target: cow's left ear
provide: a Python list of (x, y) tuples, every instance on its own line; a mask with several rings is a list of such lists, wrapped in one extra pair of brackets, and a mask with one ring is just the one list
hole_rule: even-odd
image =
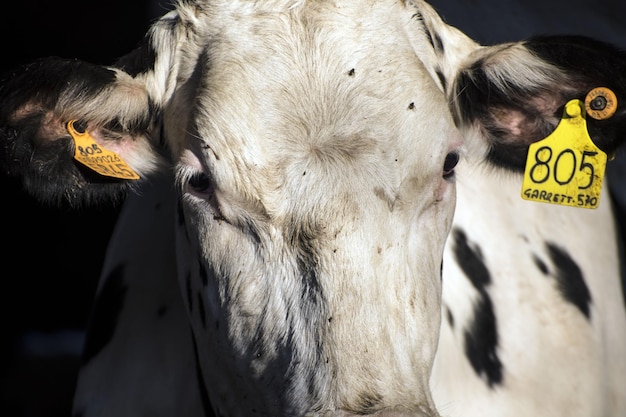
[[(134, 180), (108, 174), (116, 170), (136, 173), (133, 178), (146, 176), (160, 166), (158, 154), (150, 141), (150, 134), (157, 118), (145, 87), (141, 81), (118, 69), (89, 64), (83, 61), (54, 58), (45, 58), (16, 69), (6, 74), (0, 87), (0, 161), (6, 174), (21, 178), (27, 191), (44, 202), (58, 203), (65, 199), (73, 203), (89, 203), (122, 195), (134, 184)], [(74, 133), (86, 134), (91, 142), (87, 145), (75, 142), (68, 125), (73, 120)], [(90, 157), (96, 169), (100, 165), (100, 173), (74, 158), (77, 150)]]
[(458, 126), (466, 132), (473, 131), (489, 144), (487, 158), (496, 165), (519, 171), (523, 170), (529, 145), (548, 136), (555, 128), (562, 116), (565, 104), (573, 99), (584, 101), (589, 91), (601, 86), (613, 92), (617, 101), (615, 114), (599, 121), (587, 115), (588, 130), (591, 138), (598, 147), (608, 154), (614, 154), (620, 143), (626, 139), (626, 54), (611, 45), (584, 37), (576, 36), (548, 36), (531, 38), (522, 42), (480, 48), (471, 55), (457, 75), (450, 96), (452, 111)]

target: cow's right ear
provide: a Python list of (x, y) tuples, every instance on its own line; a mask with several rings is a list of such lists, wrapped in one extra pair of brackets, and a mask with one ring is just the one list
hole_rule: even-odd
[[(143, 178), (163, 165), (150, 137), (158, 118), (145, 87), (141, 81), (118, 69), (94, 65), (82, 61), (57, 58), (45, 58), (8, 72), (3, 78), (0, 87), (0, 161), (5, 174), (21, 178), (27, 192), (44, 202), (56, 204), (66, 200), (74, 205), (95, 203), (99, 200), (120, 197), (137, 182), (129, 176), (110, 176), (107, 172), (119, 170), (137, 173), (133, 178)], [(71, 134), (71, 125), (74, 133), (86, 135), (93, 140), (89, 149), (75, 142)], [(75, 159), (75, 154), (81, 152), (92, 157), (92, 168)], [(99, 163), (102, 169), (96, 170)]]

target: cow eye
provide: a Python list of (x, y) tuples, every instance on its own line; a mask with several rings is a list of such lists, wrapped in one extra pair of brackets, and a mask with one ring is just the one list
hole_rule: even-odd
[(449, 152), (446, 157), (443, 168), (443, 179), (451, 179), (454, 175), (454, 169), (459, 161), (459, 154), (456, 152)]
[(209, 176), (202, 172), (197, 172), (190, 177), (188, 181), (189, 186), (197, 193), (206, 193), (210, 190), (212, 185)]

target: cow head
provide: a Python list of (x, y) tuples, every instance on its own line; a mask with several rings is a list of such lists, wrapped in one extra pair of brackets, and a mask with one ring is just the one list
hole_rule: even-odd
[[(616, 62), (624, 69), (624, 59), (608, 47), (580, 39), (540, 39), (492, 47), (481, 47), (444, 22), (422, 1), (349, 2), (259, 1), (185, 1), (155, 23), (142, 46), (109, 68), (74, 60), (47, 58), (13, 71), (0, 89), (0, 156), (6, 171), (22, 178), (26, 189), (45, 201), (97, 204), (99, 200), (119, 197), (158, 170), (174, 170), (179, 198), (177, 242), (179, 281), (191, 320), (201, 372), (216, 412), (229, 415), (389, 414), (436, 415), (427, 384), (439, 330), (442, 252), (455, 206), (454, 167), (462, 150), (461, 127), (474, 149), (500, 166), (513, 167), (525, 157), (527, 146), (553, 129), (567, 100), (582, 97), (600, 81), (623, 98), (625, 80), (604, 77), (603, 71)], [(624, 131), (622, 114), (593, 126), (599, 146), (615, 150), (617, 133)], [(96, 172), (72, 158), (77, 151), (86, 153), (103, 152), (104, 171)], [(601, 57), (598, 69), (578, 66), (577, 55), (589, 60)], [(139, 180), (107, 176), (115, 170), (136, 174)], [(88, 147), (73, 141), (71, 134), (94, 139)]]

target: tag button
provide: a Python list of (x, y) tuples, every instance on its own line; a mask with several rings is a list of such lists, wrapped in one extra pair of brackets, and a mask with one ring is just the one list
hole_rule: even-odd
[(604, 120), (613, 116), (617, 109), (617, 98), (614, 92), (608, 88), (604, 87), (598, 87), (591, 90), (587, 95), (585, 99), (585, 108), (589, 116), (597, 120)]

